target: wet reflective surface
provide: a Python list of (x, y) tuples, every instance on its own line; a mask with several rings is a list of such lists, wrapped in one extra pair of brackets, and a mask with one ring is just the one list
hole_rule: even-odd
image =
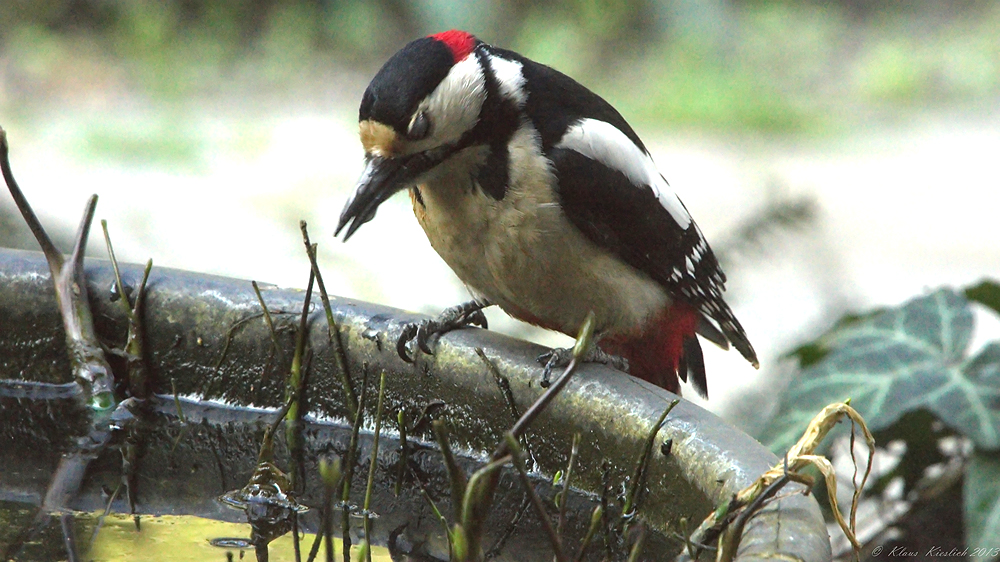
[[(346, 456), (351, 430), (350, 426), (310, 421), (305, 428), (305, 491), (291, 495), (286, 475), (277, 467), (287, 455), (281, 431), (276, 435), (276, 463), (257, 463), (261, 439), (275, 413), (182, 399), (175, 403), (173, 397), (160, 396), (156, 399), (155, 422), (148, 424), (141, 436), (142, 450), (137, 462), (136, 499), (141, 525), (152, 515), (194, 515), (235, 522), (256, 519), (269, 542), (291, 531), (289, 512), (298, 511), (300, 528), (314, 533), (318, 526), (318, 510), (306, 507), (320, 505), (320, 487), (317, 465), (321, 456)], [(441, 510), (450, 514), (449, 484), (438, 450), (425, 442), (409, 440), (407, 460), (411, 466), (398, 497), (394, 493), (401, 461), (399, 440), (383, 434), (380, 444), (373, 502), (373, 543), (385, 545), (391, 532), (406, 526), (398, 542), (421, 546), (429, 553), (448, 556), (442, 528), (418, 489), (421, 481)], [(0, 453), (1, 498), (11, 501), (4, 506), (12, 520), (5, 533), (12, 533), (31, 518), (52, 473), (45, 468), (56, 464), (61, 449), (58, 436), (68, 434), (73, 417), (63, 415), (72, 411), (50, 401), (0, 398), (0, 426), (32, 428)], [(523, 508), (526, 496), (510, 470), (502, 478), (485, 545), (495, 546), (505, 534), (518, 536), (511, 552), (543, 551), (547, 545), (533, 513)], [(75, 508), (90, 512), (102, 511), (122, 477), (121, 451), (126, 445), (119, 441), (92, 464)], [(359, 464), (353, 481), (351, 531), (355, 544), (364, 536), (358, 505), (362, 502), (373, 434), (360, 433)], [(579, 537), (597, 498), (580, 493), (571, 495), (566, 537)], [(50, 525), (37, 542), (38, 546), (64, 555), (59, 525)], [(123, 493), (111, 506), (131, 522)], [(541, 497), (553, 497), (554, 489), (540, 476), (537, 483)], [(467, 455), (458, 460), (469, 473), (482, 463)], [(78, 537), (92, 532), (90, 524), (77, 518)], [(340, 531), (339, 510), (335, 510), (334, 529)], [(178, 402), (184, 413), (184, 422), (175, 414)], [(32, 550), (26, 550), (23, 559), (33, 559)], [(254, 540), (246, 526), (249, 545)]]
[[(74, 513), (73, 528), (83, 559), (107, 562), (124, 562), (138, 560), (160, 560), (172, 562), (224, 562), (228, 560), (254, 560), (254, 548), (250, 541), (247, 525), (191, 516), (144, 516), (141, 521), (142, 531), (137, 531), (132, 517), (126, 514), (113, 514), (102, 518), (100, 513)], [(53, 525), (24, 547), (17, 560), (47, 562), (66, 559), (61, 530), (58, 525)], [(7, 536), (8, 529), (15, 529), (18, 524), (30, 520), (32, 514), (23, 505), (0, 501), (0, 523), (4, 523), (4, 529), (0, 530), (0, 544)], [(269, 560), (273, 562), (291, 562), (295, 561), (293, 540), (289, 533), (270, 543)], [(373, 562), (390, 562), (388, 549), (377, 547), (373, 551)], [(312, 533), (302, 533), (300, 537), (300, 547), (308, 549), (316, 538)], [(340, 541), (334, 541), (335, 560), (342, 560)], [(318, 560), (325, 560), (325, 550), (320, 546)], [(356, 554), (351, 558), (357, 560)]]
[[(300, 470), (303, 486), (289, 497), (311, 509), (300, 516), (301, 529), (316, 529), (322, 493), (318, 473), (319, 458), (345, 457), (351, 442), (343, 380), (350, 380), (356, 395), (367, 377), (369, 387), (351, 491), (349, 530), (355, 545), (363, 533), (357, 507), (362, 503), (371, 454), (376, 378), (386, 371), (385, 417), (374, 477), (372, 542), (446, 559), (448, 550), (443, 530), (420, 487), (445, 515), (452, 513), (449, 482), (427, 422), (442, 419), (463, 469), (469, 474), (494, 450), (514, 421), (540, 394), (539, 347), (476, 328), (451, 332), (434, 343), (434, 355), (419, 354), (415, 364), (403, 363), (393, 346), (405, 323), (422, 317), (338, 297), (332, 302), (347, 365), (346, 377), (322, 310), (314, 307), (307, 324), (310, 355)], [(284, 400), (287, 372), (304, 293), (263, 285), (263, 296), (275, 321), (278, 350), (261, 318), (260, 305), (248, 282), (153, 268), (146, 311), (148, 361), (156, 394), (148, 415), (127, 440), (119, 437), (90, 466), (74, 510), (102, 511), (123, 480), (123, 449), (133, 477), (136, 511), (148, 515), (194, 515), (245, 524), (246, 514), (226, 507), (217, 497), (246, 487), (258, 466), (261, 438)], [(0, 499), (38, 506), (61, 454), (87, 420), (62, 387), (69, 372), (44, 261), (39, 254), (0, 250), (0, 338)], [(552, 498), (551, 475), (565, 468), (574, 433), (583, 436), (572, 483), (581, 491), (571, 495), (564, 534), (567, 544), (578, 544), (603, 489), (613, 512), (652, 425), (674, 396), (599, 365), (583, 366), (563, 392), (531, 426), (525, 437), (534, 462), (534, 488), (547, 503)], [(637, 516), (651, 529), (645, 552), (651, 556), (672, 556), (681, 546), (666, 535), (683, 517), (700, 522), (714, 507), (778, 460), (749, 437), (692, 404), (682, 400), (657, 435)], [(808, 560), (825, 560), (830, 548), (815, 500), (795, 494), (767, 507), (747, 527), (747, 553), (781, 552)], [(483, 542), (485, 550), (499, 545), (499, 560), (551, 560), (547, 539), (516, 475), (507, 470), (500, 477)], [(107, 263), (92, 259), (87, 269), (97, 329), (103, 341), (119, 346), (126, 330), (123, 315), (107, 293), (112, 277)], [(286, 474), (292, 471), (283, 432), (278, 431), (274, 443), (274, 465)], [(401, 457), (399, 412), (407, 428), (407, 456)], [(137, 266), (125, 266), (122, 279), (127, 285), (142, 273)], [(667, 438), (673, 440), (669, 455), (661, 454)], [(127, 511), (121, 494), (113, 509)]]

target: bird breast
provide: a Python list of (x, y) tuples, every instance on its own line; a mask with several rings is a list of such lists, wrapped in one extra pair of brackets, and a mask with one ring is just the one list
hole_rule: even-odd
[(551, 166), (538, 147), (537, 133), (521, 128), (510, 144), (510, 182), (502, 199), (497, 200), (482, 191), (475, 182), (475, 172), (486, 158), (487, 147), (472, 147), (459, 153), (430, 172), (421, 184), (411, 189), (414, 211), (433, 248), (471, 290), (498, 305), (514, 317), (575, 336), (589, 310), (595, 311), (598, 333), (616, 335), (640, 332), (651, 318), (671, 303), (665, 291), (654, 280), (588, 241), (562, 212)]

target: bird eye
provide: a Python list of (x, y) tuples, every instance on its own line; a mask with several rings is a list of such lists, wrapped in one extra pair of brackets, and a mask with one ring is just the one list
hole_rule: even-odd
[(425, 112), (419, 111), (414, 115), (409, 124), (407, 132), (407, 138), (411, 140), (421, 140), (427, 137), (430, 131), (430, 121)]

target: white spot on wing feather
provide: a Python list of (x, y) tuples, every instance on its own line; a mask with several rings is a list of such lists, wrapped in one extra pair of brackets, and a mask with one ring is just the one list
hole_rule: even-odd
[(622, 173), (634, 184), (638, 186), (645, 185), (651, 188), (662, 206), (666, 209), (681, 228), (686, 230), (692, 221), (690, 216), (679, 199), (656, 168), (651, 158), (618, 129), (609, 123), (591, 118), (586, 118), (578, 121), (568, 129), (556, 147), (572, 149)]

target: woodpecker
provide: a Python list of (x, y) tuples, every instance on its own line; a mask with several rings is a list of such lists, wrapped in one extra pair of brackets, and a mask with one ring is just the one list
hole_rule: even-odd
[[(400, 354), (407, 359), (403, 344), (413, 337), (426, 352), (428, 336), (471, 323), (486, 324), (480, 309), (493, 303), (517, 319), (574, 337), (590, 310), (596, 314), (597, 360), (624, 359), (630, 373), (679, 394), (679, 376), (707, 398), (705, 368), (697, 334), (727, 350), (730, 344), (757, 368), (759, 362), (746, 334), (722, 296), (726, 278), (706, 240), (686, 208), (657, 169), (645, 145), (621, 115), (609, 103), (568, 76), (514, 52), (489, 45), (466, 32), (451, 30), (412, 41), (390, 58), (367, 86), (359, 110), (360, 136), (367, 163), (353, 195), (344, 208), (336, 232), (346, 229), (345, 242), (393, 193), (408, 189), (416, 217), (432, 246), (470, 290), (476, 300), (445, 311), (439, 321), (408, 327), (400, 341)], [(566, 361), (565, 349), (546, 356), (549, 363)]]

